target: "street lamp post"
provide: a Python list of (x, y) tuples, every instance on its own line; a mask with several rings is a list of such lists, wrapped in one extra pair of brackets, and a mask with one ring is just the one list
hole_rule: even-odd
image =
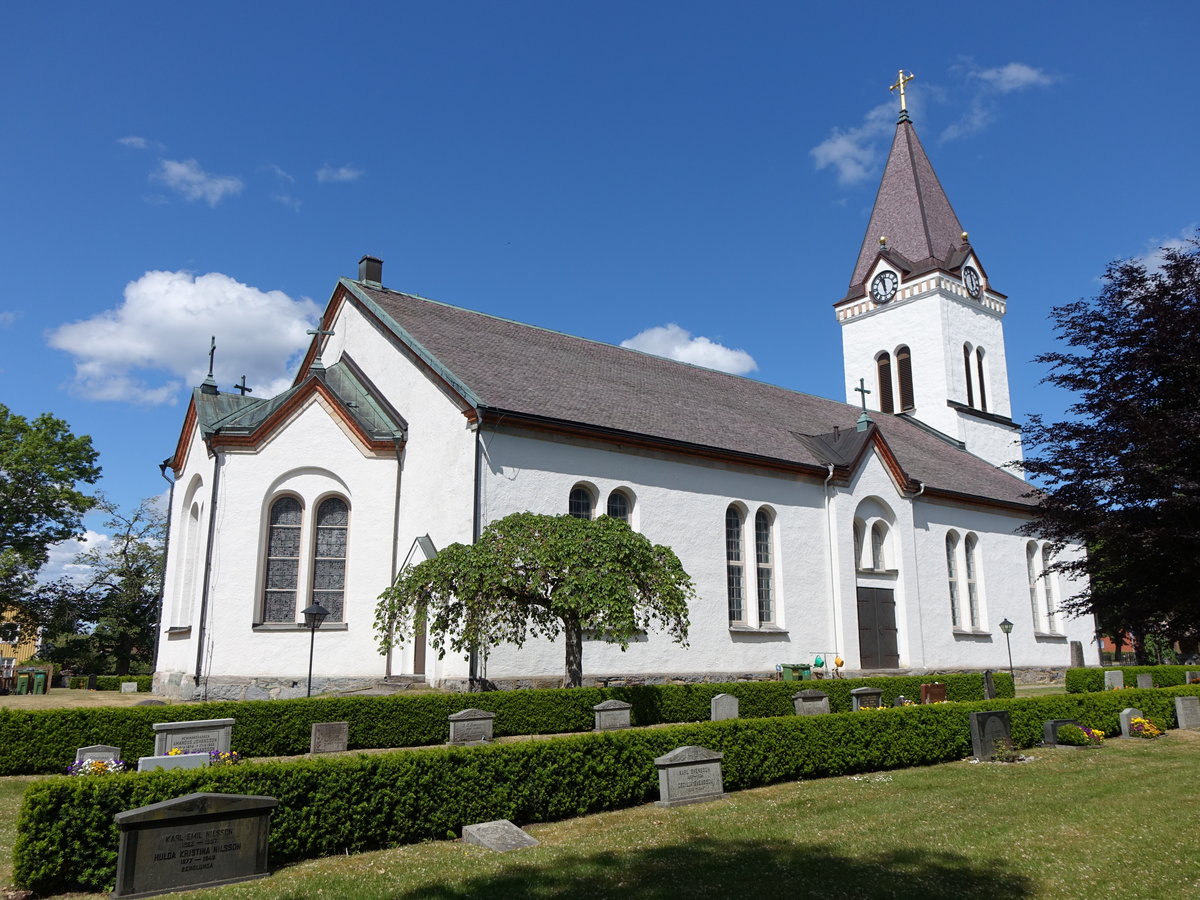
[(311, 605), (302, 611), (306, 626), (310, 631), (310, 655), (308, 669), (307, 691), (306, 696), (311, 697), (313, 658), (315, 643), (315, 633), (321, 626), (330, 613), (316, 601)]
[(1015, 674), (1012, 661), (1010, 635), (1015, 624), (1005, 618), (999, 623), (999, 627), (1005, 635), (1009, 661), (1010, 675), (1013, 679), (1015, 689)]

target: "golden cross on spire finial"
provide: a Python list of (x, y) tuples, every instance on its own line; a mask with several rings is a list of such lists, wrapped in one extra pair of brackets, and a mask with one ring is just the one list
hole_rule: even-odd
[(902, 68), (899, 70), (897, 82), (889, 87), (890, 91), (899, 90), (900, 102), (900, 110), (902, 114), (907, 111), (906, 106), (905, 85), (916, 76), (910, 72), (908, 76), (905, 76)]

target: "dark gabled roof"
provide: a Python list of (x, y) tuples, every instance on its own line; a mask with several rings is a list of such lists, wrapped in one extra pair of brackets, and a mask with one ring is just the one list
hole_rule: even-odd
[[(803, 467), (823, 476), (827, 464), (843, 465), (843, 451), (818, 441), (797, 440), (797, 435), (829, 436), (837, 426), (843, 434), (853, 432), (860, 408), (740, 377), (523, 324), (343, 278), (340, 284), (401, 340), (437, 376), (480, 412), (557, 422), (589, 429)], [(1011, 504), (1029, 505), (1021, 496), (1030, 489), (1024, 482), (964, 450), (956, 443), (898, 416), (872, 412), (876, 426), (908, 478), (946, 492)]]
[(878, 257), (881, 237), (887, 237), (887, 250), (900, 254), (910, 270), (916, 273), (938, 268), (950, 271), (962, 264), (964, 257), (961, 225), (928, 159), (911, 122), (905, 115), (898, 124), (868, 226), (850, 282), (849, 296), (861, 294), (862, 284)]

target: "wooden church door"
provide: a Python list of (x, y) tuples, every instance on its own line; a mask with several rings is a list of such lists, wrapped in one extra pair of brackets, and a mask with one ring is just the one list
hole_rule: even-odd
[(894, 591), (889, 589), (858, 586), (857, 597), (859, 632), (860, 664), (862, 668), (899, 668), (899, 662)]

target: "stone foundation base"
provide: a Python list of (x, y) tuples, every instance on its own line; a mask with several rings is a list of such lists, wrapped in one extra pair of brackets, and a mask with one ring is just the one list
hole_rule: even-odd
[[(153, 684), (153, 693), (171, 699), (192, 701), (213, 700), (259, 700), (304, 698), (307, 694), (307, 676), (291, 677), (214, 676), (201, 679), (198, 686), (192, 675), (176, 672), (155, 672)], [(312, 682), (312, 694), (362, 690), (374, 687), (381, 679), (374, 676), (336, 677), (322, 677), (314, 675)]]

